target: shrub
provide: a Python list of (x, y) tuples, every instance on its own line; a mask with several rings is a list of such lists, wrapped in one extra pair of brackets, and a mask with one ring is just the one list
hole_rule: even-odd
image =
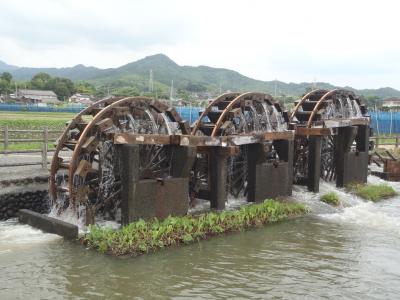
[(398, 194), (392, 187), (386, 184), (354, 184), (347, 186), (347, 190), (364, 199), (376, 202), (377, 201), (382, 199), (386, 199), (394, 196)]
[(320, 201), (321, 201), (334, 206), (338, 206), (340, 205), (340, 201), (338, 195), (334, 192), (328, 192), (330, 193), (326, 193), (320, 197)]
[(110, 229), (93, 226), (90, 227), (90, 232), (83, 237), (82, 242), (91, 248), (97, 249), (98, 251), (114, 255), (138, 255), (166, 247), (177, 245), (190, 243), (224, 233), (242, 230), (252, 227), (285, 219), (306, 213), (307, 209), (302, 204), (290, 203), (282, 203), (271, 200), (266, 200), (262, 203), (242, 206), (239, 210), (235, 211), (210, 212), (196, 216), (188, 215), (181, 217), (174, 217), (170, 216), (162, 221), (155, 219), (148, 221), (140, 220), (125, 226), (116, 231)]

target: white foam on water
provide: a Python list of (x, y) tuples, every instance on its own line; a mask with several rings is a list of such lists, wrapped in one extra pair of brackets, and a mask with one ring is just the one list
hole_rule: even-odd
[(364, 202), (352, 207), (348, 207), (344, 208), (341, 212), (337, 213), (329, 214), (320, 214), (319, 216), (326, 219), (341, 223), (352, 224), (364, 227), (365, 228), (374, 228), (376, 229), (394, 232), (400, 235), (400, 219), (390, 216), (384, 212), (380, 211), (376, 204), (372, 202)]
[[(344, 224), (350, 224), (360, 226), (367, 228), (374, 228), (378, 230), (384, 230), (399, 234), (400, 234), (400, 218), (398, 218), (398, 213), (392, 209), (390, 210), (385, 209), (385, 202), (380, 202), (376, 203), (364, 200), (352, 194), (344, 192), (344, 189), (340, 189), (336, 188), (332, 185), (331, 189), (337, 193), (343, 205), (334, 211), (333, 210), (324, 212), (320, 211), (314, 212), (320, 217), (332, 221)], [(396, 191), (400, 192), (400, 183), (396, 182), (387, 182), (375, 176), (368, 176), (368, 184), (387, 184), (393, 187)], [(330, 184), (324, 183), (321, 182), (320, 190), (322, 194), (328, 190)], [(383, 201), (398, 201), (399, 197), (391, 199), (385, 200)]]
[(13, 247), (17, 245), (33, 244), (38, 243), (44, 243), (61, 239), (58, 235), (46, 233), (38, 229), (36, 229), (28, 225), (18, 223), (17, 219), (11, 219), (0, 222), (0, 255), (6, 253), (11, 252)]

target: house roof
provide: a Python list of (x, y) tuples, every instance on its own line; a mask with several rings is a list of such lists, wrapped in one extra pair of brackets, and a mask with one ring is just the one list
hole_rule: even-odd
[(400, 97), (390, 97), (392, 98), (387, 98), (382, 101), (384, 102), (400, 102)]
[(57, 96), (53, 91), (47, 90), (37, 90), (23, 89), (19, 89), (18, 92), (22, 95), (28, 95), (45, 96), (50, 96), (57, 97)]

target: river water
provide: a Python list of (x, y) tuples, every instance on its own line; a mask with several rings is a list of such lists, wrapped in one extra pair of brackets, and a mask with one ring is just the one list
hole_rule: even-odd
[[(233, 298), (279, 298), (292, 299), (305, 298), (400, 299), (400, 197), (376, 203), (365, 202), (339, 191), (344, 206), (336, 210), (317, 200), (318, 196), (296, 187), (293, 197), (307, 204), (314, 212), (307, 216), (245, 232), (236, 233), (187, 246), (161, 251), (157, 253), (134, 258), (116, 258), (103, 255), (66, 241), (54, 235), (46, 234), (25, 225), (20, 225), (14, 220), (0, 222), (0, 299), (158, 299), (173, 298), (180, 299), (197, 298), (210, 299)], [(335, 190), (332, 185), (323, 183), (320, 192)], [(396, 190), (400, 191), (400, 183), (390, 183)], [(370, 176), (369, 181), (374, 183), (381, 180)]]

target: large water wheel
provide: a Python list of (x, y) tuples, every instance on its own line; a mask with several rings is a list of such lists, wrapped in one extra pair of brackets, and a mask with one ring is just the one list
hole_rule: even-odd
[[(213, 101), (208, 106), (201, 114), (192, 131), (192, 135), (216, 137), (222, 136), (241, 135), (249, 135), (261, 132), (270, 132), (283, 131), (287, 129), (287, 124), (283, 117), (281, 107), (273, 99), (270, 95), (261, 93), (228, 93), (220, 96)], [(228, 157), (227, 184), (228, 193), (235, 197), (246, 196), (247, 192), (247, 181), (248, 171), (247, 164), (248, 160), (247, 155), (247, 146), (240, 146), (240, 150), (237, 155)], [(207, 190), (210, 182), (209, 166), (210, 162), (207, 152), (203, 152), (199, 151), (193, 170), (191, 183), (192, 193), (192, 197), (202, 197), (202, 191)], [(269, 148), (269, 159), (278, 159), (276, 153), (273, 149), (272, 142), (266, 142), (264, 147)]]
[[(297, 127), (316, 128), (331, 128), (343, 126), (344, 122), (352, 119), (363, 118), (366, 112), (365, 106), (360, 104), (360, 100), (353, 92), (341, 89), (332, 90), (330, 91), (321, 89), (317, 89), (306, 94), (299, 100), (295, 102), (295, 107), (291, 115), (291, 121), (296, 123)], [(323, 179), (327, 181), (331, 181), (336, 179), (335, 157), (335, 143), (332, 135), (322, 136), (321, 151), (321, 170), (320, 174)], [(294, 181), (298, 183), (308, 176), (308, 151), (309, 140), (308, 136), (298, 136), (295, 140), (294, 175)], [(350, 126), (350, 121), (347, 126)]]
[[(88, 223), (93, 223), (94, 216), (99, 215), (115, 218), (115, 214), (119, 206), (121, 185), (119, 172), (121, 162), (117, 159), (116, 150), (112, 139), (114, 133), (161, 134), (169, 135), (176, 134), (189, 134), (189, 128), (181, 119), (174, 109), (159, 101), (144, 97), (128, 97), (126, 98), (113, 98), (101, 100), (81, 112), (68, 124), (66, 129), (58, 141), (51, 168), (50, 185), (50, 197), (59, 212), (69, 207), (79, 214), (84, 210)], [(170, 151), (163, 145), (140, 145), (140, 162), (139, 171), (141, 179), (166, 177), (170, 175)]]

